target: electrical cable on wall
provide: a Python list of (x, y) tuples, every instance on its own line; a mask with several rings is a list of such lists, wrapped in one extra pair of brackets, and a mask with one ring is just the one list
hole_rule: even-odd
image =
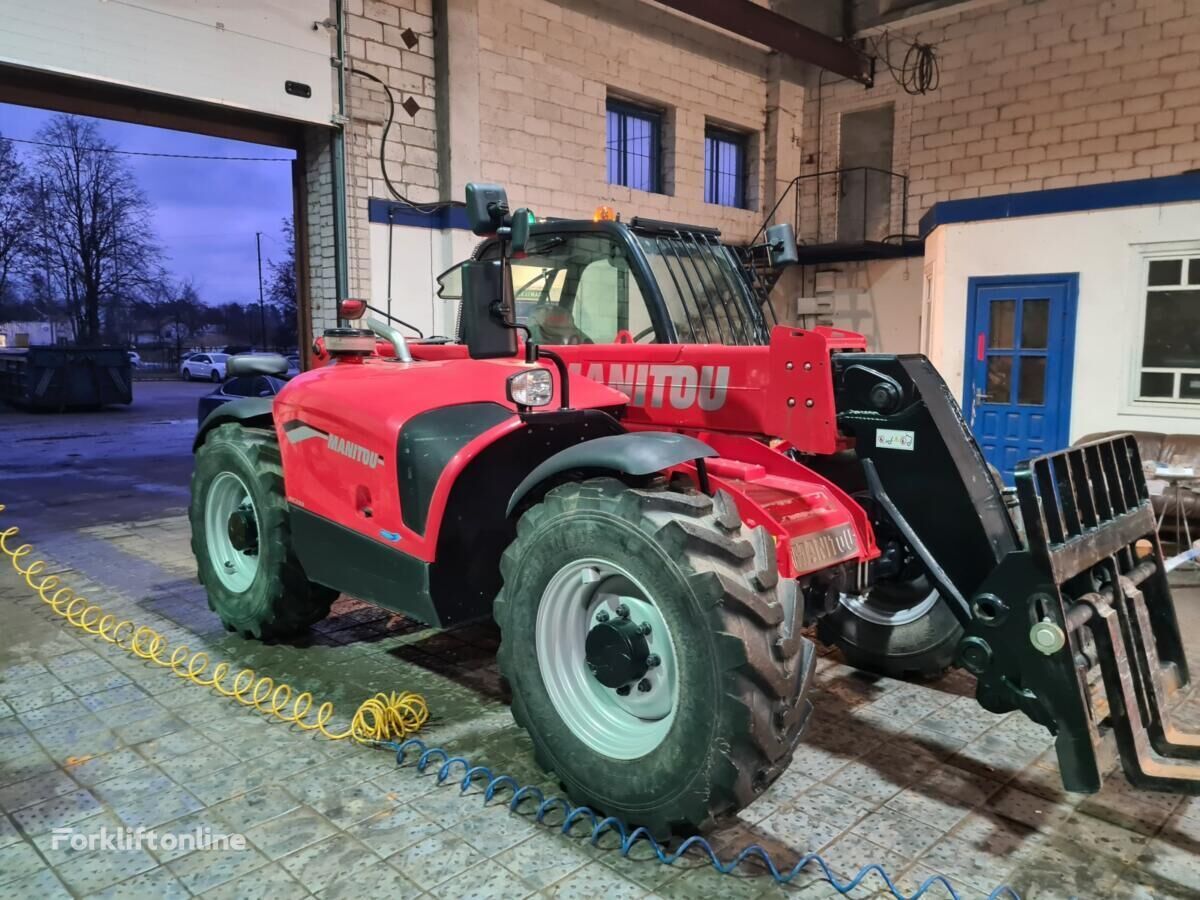
[(892, 63), (890, 56), (890, 35), (886, 32), (882, 35), (884, 46), (880, 48), (880, 41), (872, 40), (872, 47), (878, 58), (882, 60), (894, 79), (908, 95), (923, 95), (937, 89), (940, 83), (940, 68), (934, 46), (914, 39), (908, 47), (902, 62), (898, 67)]
[(426, 205), (418, 204), (410, 200), (398, 189), (390, 178), (386, 156), (386, 148), (388, 136), (393, 123), (396, 104), (394, 96), (389, 85), (379, 77), (368, 71), (351, 68), (350, 73), (363, 77), (380, 85), (385, 92), (387, 103), (387, 115), (379, 145), (379, 160), (383, 179), (389, 191), (396, 200), (422, 215), (433, 215), (446, 208), (463, 205), (452, 201), (445, 201)]

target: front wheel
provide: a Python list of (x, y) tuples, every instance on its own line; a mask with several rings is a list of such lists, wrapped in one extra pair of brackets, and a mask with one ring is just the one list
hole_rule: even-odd
[(192, 375), (190, 369), (184, 368), (181, 373), (183, 381), (189, 382), (193, 380)]
[(220, 382), (221, 380), (218, 370), (214, 369), (211, 371), (210, 378), (211, 382), (216, 383)]
[(764, 529), (745, 530), (729, 495), (633, 489), (610, 477), (558, 486), (520, 519), (517, 537), (502, 558), (504, 585), (494, 607), (502, 635), (498, 664), (513, 688), (513, 718), (530, 733), (539, 764), (556, 773), (575, 802), (645, 827), (658, 836), (703, 830), (716, 816), (743, 808), (788, 766), (811, 708), (806, 696), (815, 660), (813, 645), (798, 633), (802, 616), (792, 584), (778, 585), (774, 543)]
[(199, 579), (207, 591), (209, 605), (229, 629), (254, 637), (268, 639), (294, 635), (327, 616), (338, 592), (309, 581), (292, 551), (279, 450), (274, 432), (227, 422), (210, 432), (196, 454), (189, 509), (192, 549), (197, 562)]

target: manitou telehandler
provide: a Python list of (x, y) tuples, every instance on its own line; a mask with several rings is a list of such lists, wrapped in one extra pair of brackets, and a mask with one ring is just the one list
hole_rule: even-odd
[[(466, 208), (474, 233), (488, 236), (473, 258), (441, 280), (462, 296), (460, 339), (411, 343), (388, 324), (326, 330), (318, 350), (330, 363), (294, 378), (275, 398), (241, 399), (214, 410), (198, 431), (190, 513), (194, 551), (211, 606), (229, 628), (260, 639), (285, 636), (321, 620), (340, 591), (440, 627), (493, 614), (503, 634), (498, 663), (512, 687), (514, 719), (530, 732), (540, 764), (557, 774), (574, 800), (662, 834), (698, 829), (751, 801), (788, 766), (808, 718), (814, 648), (800, 630), (811, 621), (853, 659), (894, 671), (930, 672), (954, 661), (976, 675), (978, 702), (996, 713), (1018, 709), (1053, 732), (1065, 787), (1094, 792), (1117, 757), (1132, 784), (1158, 790), (1195, 791), (1200, 740), (1171, 728), (1165, 703), (1189, 678), (1136, 445), (1124, 436), (1044, 456), (1017, 467), (1023, 540), (946, 384), (923, 356), (867, 354), (862, 336), (832, 329), (768, 328), (749, 270), (713, 233), (646, 221), (536, 222), (527, 210), (512, 211), (498, 186), (469, 185)], [(784, 262), (795, 249), (778, 230), (756, 252)], [(345, 301), (343, 319), (362, 316), (363, 301)], [(262, 356), (229, 367), (270, 368)]]

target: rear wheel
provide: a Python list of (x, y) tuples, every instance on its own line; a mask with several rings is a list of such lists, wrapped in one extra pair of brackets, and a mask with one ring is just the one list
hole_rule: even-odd
[(876, 565), (878, 571), (887, 573), (861, 594), (839, 594), (829, 606), (829, 612), (818, 621), (818, 636), (823, 643), (838, 647), (849, 664), (858, 668), (897, 678), (936, 678), (953, 664), (963, 630), (956, 617), (931, 583), (920, 562), (890, 518), (866, 492), (853, 495), (871, 518), (872, 526), (883, 555)]
[(907, 579), (877, 582), (862, 595), (840, 595), (836, 606), (818, 622), (818, 635), (822, 642), (837, 646), (849, 664), (858, 668), (897, 678), (935, 678), (944, 673), (953, 663), (963, 632), (958, 621), (924, 574), (910, 574)]
[(519, 520), (518, 536), (502, 558), (503, 587), (494, 608), (503, 635), (498, 661), (513, 690), (513, 718), (530, 733), (539, 764), (558, 775), (573, 800), (664, 835), (702, 829), (716, 816), (742, 808), (788, 766), (811, 708), (806, 696), (815, 658), (812, 645), (797, 632), (801, 615), (791, 583), (779, 586), (773, 541), (764, 529), (745, 530), (729, 496), (629, 488), (617, 479), (602, 478), (557, 487)]
[(256, 638), (284, 637), (304, 630), (327, 615), (339, 592), (308, 581), (292, 551), (280, 456), (274, 432), (227, 423), (211, 431), (196, 454), (189, 511), (192, 550), (197, 561), (199, 578), (207, 592), (209, 604), (228, 628)]

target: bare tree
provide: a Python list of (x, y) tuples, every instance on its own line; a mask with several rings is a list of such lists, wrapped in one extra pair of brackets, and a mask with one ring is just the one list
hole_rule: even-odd
[[(94, 344), (102, 337), (101, 309), (107, 309), (111, 320), (118, 309), (154, 283), (160, 251), (150, 237), (149, 203), (129, 170), (92, 122), (60, 114), (39, 130), (37, 137), (43, 144), (38, 153), (37, 210), (45, 226), (35, 230), (45, 270), (57, 273), (80, 342)], [(115, 332), (115, 320), (107, 330)]]
[(282, 321), (280, 344), (295, 344), (298, 327), (298, 306), (294, 224), (292, 218), (288, 217), (282, 220), (280, 232), (282, 242), (286, 250), (284, 258), (280, 261), (269, 260), (270, 280), (267, 291), (268, 297), (277, 310)]
[(23, 262), (30, 248), (33, 229), (30, 183), (24, 166), (18, 157), (12, 142), (0, 136), (0, 297), (5, 297), (7, 289), (11, 287), (9, 279), (19, 264)]

